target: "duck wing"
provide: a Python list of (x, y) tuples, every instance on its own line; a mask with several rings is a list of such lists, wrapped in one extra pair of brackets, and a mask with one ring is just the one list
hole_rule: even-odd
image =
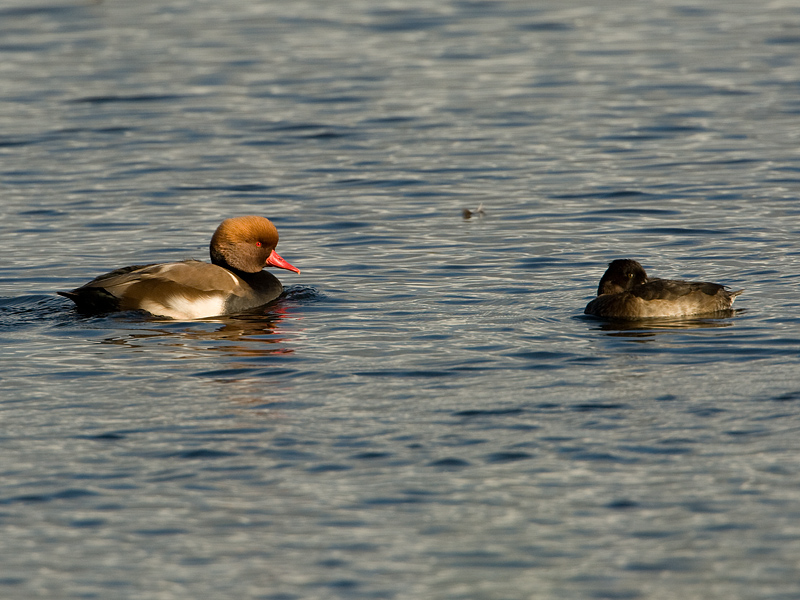
[(143, 309), (156, 314), (165, 314), (164, 307), (169, 311), (174, 303), (189, 300), (216, 298), (215, 303), (221, 306), (226, 296), (245, 294), (249, 286), (228, 270), (212, 264), (192, 260), (187, 261), (124, 267), (99, 276), (86, 284), (69, 292), (58, 292), (74, 301), (79, 310), (90, 312)]
[(653, 278), (642, 284), (631, 289), (630, 292), (633, 296), (640, 298), (645, 301), (658, 300), (672, 301), (677, 300), (685, 296), (698, 293), (710, 296), (716, 296), (720, 291), (724, 291), (726, 286), (719, 284), (704, 282), (690, 282), (679, 280), (674, 280)]

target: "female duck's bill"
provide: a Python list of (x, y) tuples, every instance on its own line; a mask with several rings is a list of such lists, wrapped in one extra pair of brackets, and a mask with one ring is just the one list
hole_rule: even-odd
[(257, 216), (243, 216), (226, 219), (213, 234), (210, 245), (211, 264), (195, 260), (124, 267), (98, 277), (86, 284), (69, 292), (57, 292), (72, 300), (80, 311), (91, 313), (124, 310), (144, 310), (154, 315), (178, 319), (193, 319), (239, 313), (272, 302), (282, 293), (282, 285), (276, 277), (262, 269), (268, 265), (300, 273), (297, 269), (274, 251), (279, 238), (276, 228), (268, 219)]
[(655, 317), (679, 317), (711, 313), (730, 310), (735, 299), (743, 290), (731, 292), (724, 285), (713, 283), (650, 278), (640, 263), (630, 259), (619, 259), (610, 263), (598, 286), (597, 297), (585, 307), (585, 314), (614, 319), (635, 319)]

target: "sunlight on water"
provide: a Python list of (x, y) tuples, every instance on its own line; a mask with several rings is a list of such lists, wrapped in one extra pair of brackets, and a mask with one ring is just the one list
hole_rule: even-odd
[[(4, 426), (0, 593), (3, 597), (306, 598), (794, 598), (798, 579), (797, 510), (798, 290), (797, 26), (800, 12), (787, 3), (694, 6), (620, 1), (611, 6), (520, 2), (354, 2), (214, 2), (178, 3), (52, 2), (37, 7), (14, 1), (0, 8), (2, 203), (0, 286), (0, 413)], [(280, 229), (280, 253), (302, 273), (277, 272), (287, 292), (278, 303), (239, 315), (183, 323), (132, 313), (79, 316), (68, 300), (56, 296), (116, 267), (193, 258), (208, 261), (208, 239), (222, 218), (261, 213)], [(583, 316), (609, 260), (633, 257), (659, 277), (718, 282), (744, 291), (729, 314), (620, 324)]]

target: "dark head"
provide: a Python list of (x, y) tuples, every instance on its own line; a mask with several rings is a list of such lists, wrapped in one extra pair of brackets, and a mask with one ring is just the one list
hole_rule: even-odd
[(608, 268), (601, 279), (599, 285), (597, 295), (612, 294), (632, 289), (636, 286), (647, 282), (648, 278), (646, 273), (641, 264), (634, 260), (630, 259), (620, 259), (610, 262)]
[(212, 237), (210, 245), (211, 262), (222, 267), (249, 273), (257, 273), (267, 266), (274, 266), (299, 273), (299, 270), (287, 262), (275, 252), (279, 237), (276, 228), (268, 219), (258, 216), (243, 216), (228, 219), (222, 222)]

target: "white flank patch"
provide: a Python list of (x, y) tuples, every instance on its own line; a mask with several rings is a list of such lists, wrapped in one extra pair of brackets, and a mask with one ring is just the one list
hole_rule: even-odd
[(221, 315), (224, 311), (224, 299), (218, 295), (191, 300), (181, 295), (175, 295), (168, 298), (164, 304), (148, 300), (141, 302), (140, 308), (158, 316), (163, 316), (179, 320), (197, 319)]

